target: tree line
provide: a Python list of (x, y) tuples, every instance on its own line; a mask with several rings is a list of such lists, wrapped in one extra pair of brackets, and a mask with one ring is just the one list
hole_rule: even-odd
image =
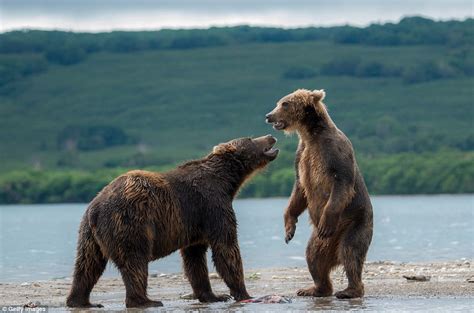
[(157, 31), (116, 31), (105, 33), (80, 33), (61, 31), (20, 30), (0, 34), (0, 53), (44, 53), (47, 60), (61, 64), (69, 64), (81, 61), (88, 54), (102, 51), (126, 53), (144, 50), (171, 49), (187, 49), (249, 43), (285, 42), (300, 41), (323, 40), (344, 44), (359, 44), (381, 46), (414, 45), (435, 45), (466, 46), (474, 40), (474, 20), (470, 18), (463, 21), (435, 21), (425, 17), (405, 17), (398, 23), (374, 24), (364, 28), (348, 26), (328, 27), (313, 27), (290, 29), (242, 26), (230, 27), (212, 27), (208, 29), (173, 30), (166, 29)]
[[(407, 153), (373, 159), (365, 157), (358, 158), (370, 194), (405, 194), (474, 193), (474, 152), (467, 153), (452, 151), (446, 151), (441, 153), (427, 153), (419, 154)], [(125, 172), (125, 168), (115, 168), (96, 171), (66, 170), (50, 170), (46, 171), (24, 170), (14, 171), (0, 177), (0, 203), (48, 203), (71, 202), (88, 202), (107, 184), (118, 175)], [(279, 168), (271, 167), (267, 171), (256, 176), (248, 183), (240, 193), (240, 197), (287, 197), (291, 192), (294, 182), (294, 169), (290, 167)], [(167, 168), (149, 168), (153, 170), (163, 170)]]

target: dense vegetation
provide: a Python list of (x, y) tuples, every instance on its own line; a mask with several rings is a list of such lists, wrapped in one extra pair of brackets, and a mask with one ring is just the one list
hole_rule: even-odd
[(166, 169), (183, 161), (204, 155), (217, 143), (236, 137), (275, 133), (284, 152), (265, 173), (256, 177), (242, 192), (242, 196), (285, 196), (290, 193), (294, 177), (292, 162), (297, 139), (273, 132), (262, 120), (279, 97), (297, 88), (325, 88), (328, 94), (327, 105), (336, 123), (352, 140), (370, 192), (381, 194), (446, 193), (474, 193), (474, 138), (473, 121), (474, 29), (473, 20), (436, 22), (422, 17), (404, 18), (397, 24), (372, 25), (365, 28), (348, 27), (288, 29), (242, 27), (216, 28), (205, 30), (166, 30), (151, 32), (74, 33), (55, 31), (15, 31), (0, 35), (0, 203), (35, 202), (87, 201), (115, 175), (132, 168)]

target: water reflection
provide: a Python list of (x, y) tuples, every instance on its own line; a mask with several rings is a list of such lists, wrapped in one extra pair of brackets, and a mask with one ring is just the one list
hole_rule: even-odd
[[(439, 297), (437, 298), (376, 296), (378, 297), (368, 297), (355, 299), (341, 300), (334, 297), (321, 298), (299, 297), (294, 297), (291, 304), (269, 304), (253, 303), (245, 304), (232, 302), (222, 303), (202, 304), (196, 301), (187, 301), (183, 300), (169, 301), (164, 301), (164, 306), (161, 310), (169, 312), (253, 312), (261, 311), (266, 312), (299, 312), (314, 311), (321, 312), (334, 311), (338, 312), (347, 311), (392, 311), (415, 312), (433, 312), (472, 311), (472, 298), (466, 297)], [(68, 309), (60, 306), (54, 307), (49, 307), (49, 312), (105, 312), (124, 312), (123, 294), (119, 295), (114, 295), (109, 295), (105, 301), (101, 301), (104, 305), (104, 309), (94, 309), (85, 310), (75, 309)], [(126, 310), (129, 312), (156, 312), (156, 308), (149, 308), (142, 310)]]
[(364, 302), (364, 299), (359, 299), (361, 298), (355, 299), (341, 300), (331, 297), (327, 297), (324, 298), (309, 299), (305, 301), (307, 305), (306, 304), (305, 310), (317, 311), (336, 310), (346, 311), (357, 310), (362, 310), (367, 308)]

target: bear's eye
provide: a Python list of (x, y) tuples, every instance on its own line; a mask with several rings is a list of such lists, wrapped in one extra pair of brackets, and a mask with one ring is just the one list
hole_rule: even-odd
[(288, 102), (284, 102), (280, 105), (282, 105), (282, 107), (286, 109), (289, 105), (289, 103)]

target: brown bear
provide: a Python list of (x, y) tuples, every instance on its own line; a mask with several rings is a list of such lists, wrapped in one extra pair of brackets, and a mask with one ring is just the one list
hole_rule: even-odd
[(331, 270), (339, 264), (343, 264), (348, 280), (348, 288), (335, 294), (337, 298), (351, 298), (364, 296), (364, 288), (361, 277), (365, 258), (372, 238), (373, 226), (372, 205), (363, 178), (358, 168), (351, 143), (347, 137), (336, 126), (330, 117), (323, 102), (326, 93), (322, 90), (311, 91), (299, 89), (279, 100), (275, 109), (266, 116), (266, 122), (273, 124), (274, 129), (289, 132), (296, 132), (299, 137), (299, 143), (295, 158), (296, 176), (294, 187), (287, 207), (284, 214), (284, 218), (287, 243), (293, 238), (299, 215), (307, 208), (314, 228), (306, 250), (307, 263), (315, 285), (309, 288), (299, 290), (296, 295), (322, 297), (332, 295), (333, 291), (330, 276)]
[(120, 176), (107, 185), (90, 203), (80, 225), (76, 260), (72, 286), (67, 302), (68, 307), (92, 307), (89, 298), (92, 289), (105, 269), (108, 260), (112, 261), (120, 272), (126, 288), (126, 307), (162, 306), (161, 301), (152, 301), (147, 296), (148, 263), (166, 256), (180, 248), (184, 271), (192, 287), (195, 298), (202, 302), (226, 301), (230, 296), (214, 294), (209, 281), (206, 254), (208, 247), (212, 248), (212, 258), (218, 272), (229, 288), (231, 296), (237, 301), (250, 298), (245, 286), (242, 262), (237, 237), (237, 224), (232, 202), (241, 185), (257, 170), (262, 168), (277, 157), (279, 151), (273, 147), (277, 140), (268, 135), (257, 138), (240, 138), (214, 147), (213, 152), (204, 158), (186, 163), (169, 172), (161, 173), (135, 170)]

